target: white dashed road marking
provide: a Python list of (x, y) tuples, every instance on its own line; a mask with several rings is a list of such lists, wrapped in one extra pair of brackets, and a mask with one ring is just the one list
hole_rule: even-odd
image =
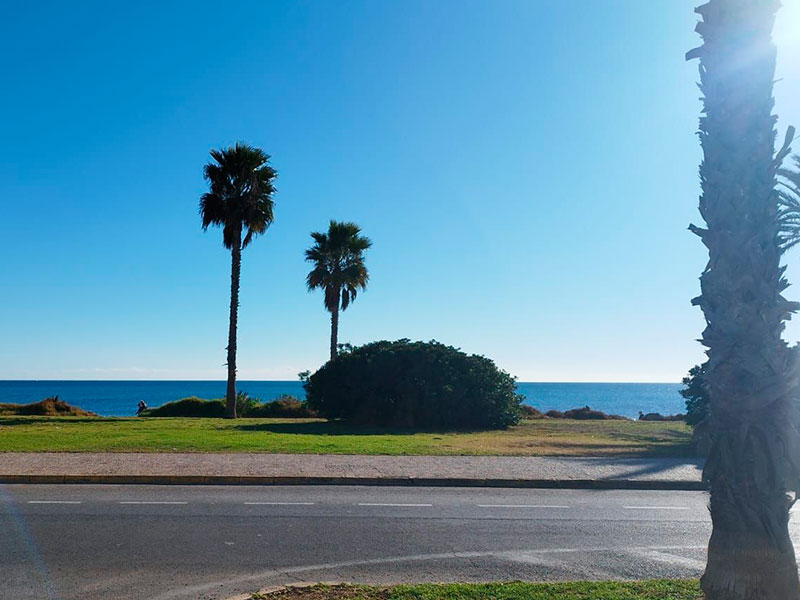
[(182, 501), (122, 501), (118, 504), (127, 505), (185, 505), (189, 502)]
[(395, 507), (432, 507), (432, 504), (414, 504), (392, 503), (358, 503), (357, 506), (372, 506)]
[(514, 505), (492, 504), (479, 504), (478, 507), (485, 508), (536, 508), (559, 509), (567, 509), (571, 507), (564, 505)]
[(663, 506), (624, 506), (623, 509), (640, 510), (690, 510), (689, 507)]
[(81, 501), (73, 501), (51, 500), (33, 500), (26, 502), (29, 504), (81, 504)]
[(316, 504), (312, 502), (262, 502), (258, 501), (256, 502), (244, 502), (244, 505), (264, 505), (287, 506), (310, 506)]

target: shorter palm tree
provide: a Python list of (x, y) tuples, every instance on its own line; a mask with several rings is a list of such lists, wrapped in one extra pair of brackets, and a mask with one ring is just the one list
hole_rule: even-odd
[(331, 327), (330, 360), (336, 359), (338, 344), (339, 312), (346, 310), (355, 299), (359, 290), (365, 290), (369, 279), (368, 271), (364, 262), (364, 252), (372, 246), (369, 238), (362, 236), (360, 227), (353, 222), (339, 222), (331, 220), (327, 232), (314, 232), (310, 234), (315, 244), (306, 250), (305, 255), (307, 261), (313, 264), (313, 268), (308, 274), (306, 282), (309, 291), (320, 289), (324, 290), (324, 306), (331, 314)]

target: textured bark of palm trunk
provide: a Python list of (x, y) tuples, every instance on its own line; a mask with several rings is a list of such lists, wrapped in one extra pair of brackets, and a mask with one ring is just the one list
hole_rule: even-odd
[(232, 250), (231, 293), (227, 358), (227, 379), (226, 402), (228, 417), (233, 419), (237, 418), (236, 403), (236, 360), (239, 295), (241, 264), (241, 232), (239, 231)]
[(779, 4), (778, 0), (712, 0), (696, 9), (702, 18), (696, 29), (704, 43), (686, 56), (699, 59), (704, 108), (700, 123), (700, 136), (704, 159), (700, 170), (703, 193), (699, 210), (708, 228), (691, 227), (708, 249), (709, 261), (701, 276), (701, 295), (692, 301), (703, 309), (706, 325), (702, 339), (709, 357), (704, 381), (711, 405), (706, 426), (711, 444), (703, 476), (711, 484), (710, 507), (713, 525), (707, 568), (700, 584), (707, 600), (800, 600), (800, 583), (788, 527), (790, 503), (785, 491), (798, 489), (800, 445), (797, 426), (798, 369), (782, 335), (784, 323), (799, 307), (781, 295), (788, 286), (781, 263), (776, 175), (794, 131), (790, 130), (783, 148), (776, 153), (773, 87), (777, 51), (770, 36)]
[(751, 537), (747, 535), (726, 535), (716, 530), (710, 541), (706, 571), (702, 578), (701, 584), (706, 600), (794, 600), (798, 599), (797, 566), (793, 552), (778, 552), (768, 543), (754, 545)]
[(711, 505), (712, 509), (713, 531), (709, 544), (706, 571), (700, 582), (707, 600), (796, 600), (800, 597), (800, 587), (794, 549), (788, 530), (788, 510), (791, 502), (786, 494), (774, 491), (768, 497), (754, 489), (734, 490), (720, 484), (712, 492)]
[(339, 312), (338, 308), (331, 312), (331, 332), (330, 355), (330, 360), (334, 360), (338, 353), (338, 334), (339, 316)]

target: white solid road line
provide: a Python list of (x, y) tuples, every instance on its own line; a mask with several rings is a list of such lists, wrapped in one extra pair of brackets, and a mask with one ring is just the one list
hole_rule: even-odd
[(244, 502), (244, 505), (265, 505), (288, 506), (310, 506), (316, 504), (313, 502), (262, 502)]
[(479, 504), (476, 506), (483, 508), (536, 508), (559, 509), (567, 509), (571, 507), (564, 505), (515, 505), (493, 504)]
[(624, 506), (623, 509), (640, 510), (690, 510), (689, 507), (663, 506)]
[(73, 501), (51, 500), (33, 500), (26, 502), (29, 504), (81, 504), (81, 501)]
[(189, 502), (182, 501), (120, 501), (119, 504), (126, 505), (185, 505)]
[(432, 504), (401, 503), (359, 503), (356, 505), (360, 506), (397, 507), (432, 507)]

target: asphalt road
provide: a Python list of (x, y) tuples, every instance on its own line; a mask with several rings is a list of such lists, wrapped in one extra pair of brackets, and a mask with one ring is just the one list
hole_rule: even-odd
[(133, 486), (59, 485), (0, 485), (0, 598), (18, 600), (221, 599), (267, 586), (304, 581), (355, 581), (369, 583), (431, 581), (540, 580), (698, 576), (702, 571), (710, 527), (705, 494), (699, 492), (544, 490), (466, 488)]

